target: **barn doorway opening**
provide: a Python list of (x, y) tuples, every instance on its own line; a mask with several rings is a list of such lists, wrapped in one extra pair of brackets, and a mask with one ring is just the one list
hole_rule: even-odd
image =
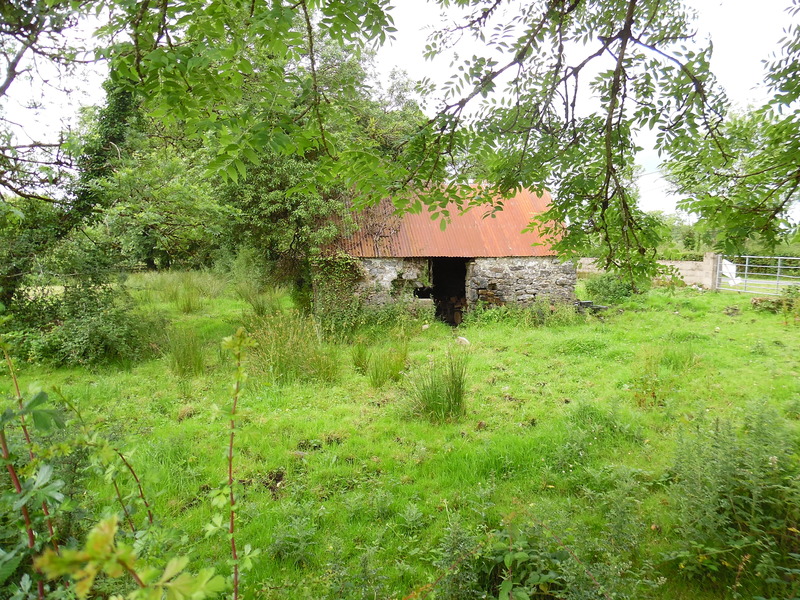
[(436, 308), (436, 317), (452, 325), (460, 324), (467, 304), (466, 297), (466, 285), (467, 263), (469, 259), (463, 258), (432, 258), (430, 265), (431, 270), (432, 290), (431, 294)]

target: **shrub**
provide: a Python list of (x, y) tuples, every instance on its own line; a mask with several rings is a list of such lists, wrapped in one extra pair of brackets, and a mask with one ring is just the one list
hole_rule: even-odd
[(251, 355), (252, 369), (268, 375), (273, 381), (286, 383), (296, 381), (317, 381), (330, 382), (337, 378), (339, 365), (335, 351), (325, 346), (318, 335), (313, 318), (294, 311), (270, 314), (261, 317), (252, 317), (248, 323), (248, 330), (257, 344)]
[(413, 374), (410, 379), (410, 388), (415, 407), (418, 412), (435, 421), (442, 421), (462, 416), (465, 412), (467, 361), (466, 354), (450, 350), (447, 354), (443, 365), (438, 364), (433, 360)]
[(635, 293), (636, 289), (632, 283), (625, 280), (617, 274), (611, 273), (603, 273), (601, 275), (587, 279), (584, 284), (587, 293), (593, 301), (608, 304), (618, 304), (624, 301)]
[(129, 297), (111, 289), (81, 288), (64, 290), (64, 296), (57, 309), (58, 315), (55, 326), (39, 335), (33, 334), (30, 345), (31, 358), (56, 365), (94, 365), (112, 363), (126, 364), (151, 354), (155, 347), (154, 341), (163, 327), (163, 320), (138, 313), (134, 310)]
[(202, 374), (204, 367), (204, 360), (202, 340), (193, 329), (176, 328), (169, 333), (167, 344), (167, 355), (170, 368), (175, 375), (182, 378), (187, 378)]

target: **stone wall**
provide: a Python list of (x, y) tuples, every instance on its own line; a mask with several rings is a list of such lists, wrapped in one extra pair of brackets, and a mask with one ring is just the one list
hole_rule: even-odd
[[(717, 281), (718, 255), (711, 252), (704, 254), (704, 261), (657, 261), (661, 264), (675, 268), (684, 282), (688, 285), (699, 285), (709, 289), (716, 289)], [(582, 258), (579, 262), (578, 271), (583, 274), (598, 273), (604, 272), (595, 265), (595, 259), (587, 258)]]
[(476, 258), (467, 265), (467, 299), (470, 306), (480, 299), (496, 304), (515, 303), (524, 305), (532, 303), (536, 297), (546, 297), (552, 300), (569, 301), (573, 299), (577, 276), (575, 267), (571, 262), (563, 263), (555, 257), (500, 257), (496, 258)]
[(409, 296), (415, 288), (430, 285), (428, 269), (428, 260), (424, 258), (363, 258), (361, 262), (364, 273), (363, 278), (355, 291), (366, 303), (376, 305), (386, 304), (392, 301), (397, 297), (402, 295)]

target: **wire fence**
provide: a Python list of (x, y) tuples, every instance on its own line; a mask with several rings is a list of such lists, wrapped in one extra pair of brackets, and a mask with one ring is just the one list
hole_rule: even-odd
[(787, 286), (800, 285), (800, 257), (748, 256), (725, 256), (719, 255), (717, 269), (717, 289), (758, 294), (779, 296)]

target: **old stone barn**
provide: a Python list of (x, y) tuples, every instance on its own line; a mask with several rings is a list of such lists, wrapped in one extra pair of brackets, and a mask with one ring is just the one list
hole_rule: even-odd
[(546, 210), (549, 197), (546, 192), (542, 198), (524, 189), (514, 197), (504, 201), (502, 210), (489, 217), (485, 208), (475, 207), (463, 214), (451, 210), (451, 220), (443, 231), (438, 220), (425, 213), (396, 215), (391, 202), (387, 201), (356, 216), (359, 231), (337, 243), (338, 249), (360, 260), (363, 272), (355, 291), (367, 304), (384, 304), (405, 296), (433, 300), (438, 317), (449, 323), (460, 324), (462, 313), (479, 302), (501, 305), (508, 303), (530, 304), (538, 297), (545, 297), (553, 301), (564, 301), (573, 299), (577, 272), (573, 264), (560, 262), (550, 248), (533, 232), (522, 233), (533, 216)]

